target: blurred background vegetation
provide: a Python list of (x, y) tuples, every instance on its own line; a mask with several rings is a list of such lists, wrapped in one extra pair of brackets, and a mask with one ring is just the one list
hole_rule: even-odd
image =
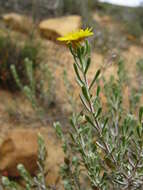
[[(92, 18), (91, 15), (92, 11), (95, 10), (101, 13), (102, 15), (107, 14), (114, 17), (114, 19), (118, 20), (124, 23), (126, 26), (127, 31), (136, 36), (138, 38), (141, 34), (143, 26), (143, 18), (142, 20), (143, 13), (143, 9), (142, 5), (138, 7), (125, 7), (116, 5), (112, 5), (108, 3), (101, 3), (97, 0), (44, 0), (34, 0), (30, 1), (26, 0), (25, 1), (17, 0), (1, 0), (0, 3), (0, 8), (1, 12), (14, 12), (23, 13), (35, 16), (37, 20), (38, 19), (42, 19), (44, 17), (48, 18), (49, 17), (56, 17), (64, 15), (73, 14), (78, 14), (82, 16), (85, 22), (87, 21), (89, 26), (90, 19)], [(134, 24), (134, 27), (131, 26)]]

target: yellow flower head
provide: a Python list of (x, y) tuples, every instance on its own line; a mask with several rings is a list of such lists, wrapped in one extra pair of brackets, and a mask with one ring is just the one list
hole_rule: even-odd
[(91, 27), (90, 29), (88, 28), (84, 30), (82, 29), (78, 30), (80, 31), (70, 33), (62, 37), (57, 38), (58, 41), (64, 42), (68, 44), (71, 43), (75, 45), (77, 45), (86, 38), (93, 35), (94, 33), (93, 34)]

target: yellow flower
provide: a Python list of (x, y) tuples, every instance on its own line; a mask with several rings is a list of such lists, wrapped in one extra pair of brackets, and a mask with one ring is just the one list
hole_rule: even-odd
[(93, 34), (91, 27), (90, 29), (88, 28), (84, 30), (82, 29), (78, 30), (80, 31), (70, 33), (62, 37), (57, 38), (58, 41), (64, 42), (68, 44), (71, 43), (74, 45), (77, 45), (86, 38), (93, 35), (94, 33)]

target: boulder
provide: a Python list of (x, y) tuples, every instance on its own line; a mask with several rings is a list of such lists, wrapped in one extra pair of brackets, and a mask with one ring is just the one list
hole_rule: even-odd
[(20, 163), (24, 164), (24, 165), (28, 171), (32, 174), (34, 174), (37, 169), (37, 163), (36, 165), (37, 159), (37, 152), (38, 148), (37, 143), (37, 135), (33, 130), (15, 129), (14, 130), (10, 130), (6, 135), (0, 147), (0, 171), (6, 173), (7, 173), (8, 176), (13, 177), (18, 177), (19, 175), (18, 171), (17, 170), (17, 165)]
[(64, 17), (48, 19), (43, 21), (39, 24), (39, 29), (41, 36), (50, 40), (55, 41), (56, 41), (56, 38), (62, 36), (66, 35), (66, 34), (77, 30), (81, 28), (81, 17), (76, 15), (71, 15), (73, 16), (64, 16)]
[(44, 138), (46, 147), (48, 153), (46, 161), (46, 170), (47, 172), (46, 181), (48, 185), (54, 185), (59, 182), (60, 177), (59, 176), (59, 167), (63, 161), (64, 159), (64, 154), (61, 147), (61, 143), (57, 140), (55, 132), (52, 128), (49, 127), (45, 129), (46, 128), (32, 129), (34, 128), (27, 129), (29, 128), (17, 128), (9, 130), (4, 136), (2, 142), (0, 146), (0, 173), (9, 177), (19, 177), (19, 174), (17, 170), (17, 164), (22, 163), (25, 167), (30, 173), (31, 175), (35, 175), (38, 168), (37, 165), (37, 153), (38, 149), (37, 140), (39, 131)]
[(15, 13), (10, 13), (2, 15), (3, 20), (7, 27), (12, 28), (10, 29), (16, 30), (23, 33), (27, 33), (31, 32), (31, 28), (33, 24), (31, 19), (23, 15), (22, 15)]

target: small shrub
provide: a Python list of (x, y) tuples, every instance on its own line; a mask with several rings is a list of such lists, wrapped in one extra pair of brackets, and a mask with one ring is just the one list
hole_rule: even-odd
[(15, 65), (17, 72), (20, 76), (22, 81), (24, 84), (28, 84), (24, 63), (25, 58), (29, 58), (33, 62), (33, 66), (35, 69), (37, 62), (38, 50), (36, 46), (37, 45), (32, 45), (35, 43), (29, 42), (27, 44), (27, 42), (23, 45), (19, 45), (9, 36), (0, 36), (0, 86), (3, 88), (14, 92), (18, 90), (18, 87), (15, 81), (11, 72), (11, 65)]
[(128, 33), (138, 39), (142, 36), (143, 28), (140, 23), (140, 22), (137, 21), (139, 20), (133, 20), (135, 21), (131, 20), (133, 21), (125, 21), (125, 27)]
[(124, 28), (124, 32), (131, 35), (136, 38), (135, 41), (138, 42), (140, 41), (138, 41), (142, 35), (143, 30), (142, 13), (143, 15), (142, 7), (125, 7), (117, 5), (113, 5), (108, 3), (99, 3), (100, 5), (99, 12), (103, 15), (107, 14), (111, 16), (115, 21), (121, 24)]
[[(54, 83), (53, 76), (47, 64), (39, 65), (38, 69), (39, 73), (40, 74), (34, 74), (35, 68), (34, 70), (34, 65), (32, 61), (30, 59), (26, 58), (24, 61), (24, 67), (26, 75), (27, 83), (26, 85), (21, 78), (21, 77), (17, 71), (17, 69), (15, 65), (11, 65), (10, 70), (11, 68), (12, 75), (14, 79), (17, 86), (29, 101), (40, 120), (42, 120), (47, 112), (47, 108), (48, 108), (55, 103), (54, 94)], [(48, 82), (45, 84), (46, 80)]]
[(137, 66), (137, 70), (142, 76), (143, 72), (143, 59), (139, 59), (136, 64)]
[(83, 26), (85, 27), (89, 26), (93, 26), (94, 22), (92, 18), (92, 8), (93, 4), (92, 4), (91, 0), (77, 0), (79, 1), (75, 0), (63, 0), (64, 4), (63, 9), (64, 9), (63, 13), (64, 11), (64, 14), (77, 14), (81, 16), (83, 21)]

